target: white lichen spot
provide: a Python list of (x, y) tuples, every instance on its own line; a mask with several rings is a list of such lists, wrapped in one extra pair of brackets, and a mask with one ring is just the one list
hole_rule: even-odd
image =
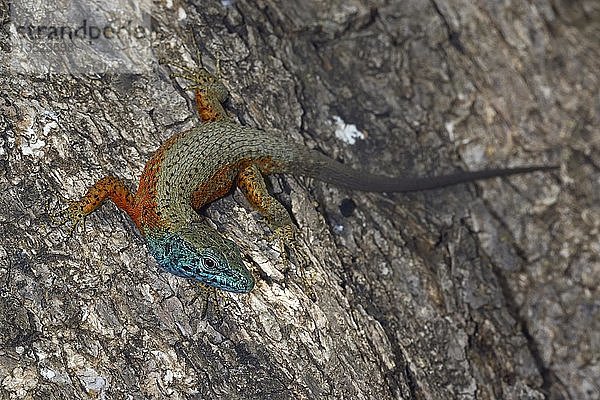
[(166, 4), (165, 4), (167, 9), (172, 9), (173, 7), (173, 0), (166, 0)]
[(58, 122), (59, 120), (59, 118), (56, 112), (49, 110), (44, 110), (42, 113), (45, 118), (53, 121)]
[(333, 116), (333, 120), (335, 125), (335, 136), (339, 139), (351, 145), (355, 144), (357, 139), (365, 140), (365, 135), (360, 131), (357, 128), (354, 124), (347, 124), (343, 121), (341, 117), (337, 116)]
[(544, 85), (542, 85), (541, 84), (540, 89), (543, 95), (546, 99), (549, 99), (551, 97), (552, 93), (552, 88), (548, 86)]
[(383, 267), (382, 265), (381, 272), (382, 276), (387, 276), (391, 275), (392, 271), (391, 269), (386, 266), (388, 265), (384, 265)]
[(343, 233), (345, 228), (344, 225), (339, 224), (335, 224), (333, 228), (334, 233), (339, 235)]
[(155, 298), (151, 291), (151, 289), (150, 285), (146, 284), (145, 283), (142, 287), (141, 291), (143, 295), (145, 300), (150, 303), (154, 303), (155, 302)]
[(99, 396), (96, 398), (104, 398), (104, 393), (107, 387), (107, 380), (102, 376), (98, 374), (95, 370), (91, 368), (87, 368), (82, 372), (78, 373), (78, 377), (88, 392), (97, 394)]
[(178, 12), (178, 20), (181, 21), (186, 19), (187, 18), (187, 14), (185, 10), (181, 7), (179, 7)]
[(565, 242), (566, 243), (563, 243), (561, 248), (559, 252), (560, 256), (564, 258), (564, 259), (568, 259), (571, 255), (571, 252), (569, 244)]
[(481, 165), (485, 160), (485, 147), (480, 144), (473, 144), (470, 146), (466, 147), (462, 154), (463, 159), (467, 165)]
[(58, 128), (58, 124), (56, 122), (52, 121), (44, 125), (42, 132), (43, 131), (44, 136), (48, 136), (49, 132), (53, 129)]
[(454, 133), (455, 121), (450, 121), (445, 123), (445, 128), (448, 133), (448, 138), (449, 136), (450, 141), (454, 141), (455, 137), (454, 138)]
[(47, 367), (40, 367), (40, 375), (51, 382), (59, 384), (68, 384), (72, 383), (72, 382), (68, 374), (64, 371), (58, 370), (54, 370)]
[(90, 314), (90, 310), (88, 306), (86, 305), (82, 305), (80, 306), (81, 314), (81, 318), (82, 322), (88, 321), (87, 320)]
[(174, 379), (174, 374), (172, 370), (167, 370), (164, 375), (164, 382), (168, 385), (172, 384)]
[(233, 5), (235, 1), (233, 0), (221, 0), (221, 2), (222, 6), (227, 7), (229, 7)]
[(40, 375), (45, 378), (49, 380), (53, 380), (56, 375), (56, 372), (53, 370), (48, 368), (44, 368), (44, 367), (40, 369)]

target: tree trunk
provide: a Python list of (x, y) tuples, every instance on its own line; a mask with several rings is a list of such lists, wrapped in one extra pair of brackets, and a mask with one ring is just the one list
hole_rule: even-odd
[[(393, 399), (600, 399), (600, 307), (598, 283), (600, 279), (600, 83), (600, 7), (597, 1), (359, 1), (281, 2), (235, 1), (157, 2), (148, 10), (154, 55), (140, 68), (99, 68), (54, 50), (53, 73), (40, 73), (34, 66), (41, 54), (21, 57), (8, 22), (18, 23), (17, 16), (3, 4), (0, 169), (0, 398), (44, 398)], [(353, 192), (294, 176), (271, 176), (272, 191), (289, 208), (299, 228), (296, 242), (283, 254), (258, 214), (250, 211), (240, 192), (213, 203), (206, 212), (215, 225), (238, 243), (258, 282), (251, 294), (209, 294), (196, 283), (160, 271), (132, 222), (112, 204), (106, 204), (70, 235), (70, 224), (57, 225), (54, 213), (104, 175), (117, 175), (135, 187), (147, 158), (169, 135), (197, 124), (192, 94), (168, 76), (178, 64), (192, 67), (196, 44), (211, 71), (219, 58), (221, 77), (231, 93), (225, 109), (242, 124), (284, 131), (303, 145), (315, 148), (355, 168), (391, 175), (437, 175), (459, 170), (537, 164), (561, 164), (561, 172), (538, 173), (406, 195)], [(102, 15), (113, 15), (104, 2), (92, 1)], [(121, 53), (133, 60), (138, 49), (124, 48)]]

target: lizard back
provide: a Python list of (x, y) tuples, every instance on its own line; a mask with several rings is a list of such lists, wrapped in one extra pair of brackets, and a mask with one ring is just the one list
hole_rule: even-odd
[[(155, 181), (155, 192), (152, 197), (156, 205), (156, 212), (165, 223), (178, 225), (190, 220), (198, 209), (228, 193), (235, 184), (238, 173), (247, 166), (253, 164), (257, 165), (264, 174), (285, 172), (301, 158), (303, 151), (297, 150), (299, 146), (276, 132), (268, 132), (226, 121), (214, 121), (205, 123), (178, 135), (176, 140), (166, 142), (155, 154), (147, 164), (143, 175), (144, 179), (140, 183), (140, 190), (147, 185), (144, 180)], [(145, 173), (155, 169), (159, 163), (160, 173)]]

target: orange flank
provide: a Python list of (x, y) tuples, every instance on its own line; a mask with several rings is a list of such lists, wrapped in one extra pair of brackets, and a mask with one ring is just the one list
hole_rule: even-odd
[(137, 227), (141, 230), (160, 226), (160, 218), (156, 211), (157, 207), (156, 196), (156, 190), (158, 179), (158, 175), (162, 159), (162, 151), (160, 154), (161, 157), (157, 157), (158, 151), (153, 158), (147, 163), (142, 176), (140, 182), (136, 196), (136, 206), (134, 210), (130, 215)]
[(147, 163), (142, 174), (136, 196), (136, 205), (134, 210), (130, 215), (137, 227), (142, 231), (147, 228), (157, 228), (163, 225), (161, 218), (157, 210), (157, 187), (160, 171), (164, 158), (165, 154), (172, 145), (174, 143), (181, 138), (185, 132), (181, 132), (173, 135), (163, 143), (157, 151), (153, 155)]

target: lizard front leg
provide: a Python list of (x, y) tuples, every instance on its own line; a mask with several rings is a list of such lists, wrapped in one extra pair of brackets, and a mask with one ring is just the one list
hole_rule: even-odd
[(272, 196), (268, 192), (264, 179), (259, 169), (256, 165), (252, 164), (240, 171), (238, 175), (236, 183), (252, 206), (266, 218), (272, 230), (281, 238), (286, 241), (293, 239), (295, 227), (289, 214), (283, 205)]
[(119, 208), (123, 210), (137, 223), (137, 218), (135, 211), (135, 199), (133, 195), (121, 180), (113, 176), (106, 176), (95, 183), (79, 201), (74, 201), (70, 203), (68, 211), (74, 223), (78, 222), (98, 208), (107, 198), (111, 199)]

